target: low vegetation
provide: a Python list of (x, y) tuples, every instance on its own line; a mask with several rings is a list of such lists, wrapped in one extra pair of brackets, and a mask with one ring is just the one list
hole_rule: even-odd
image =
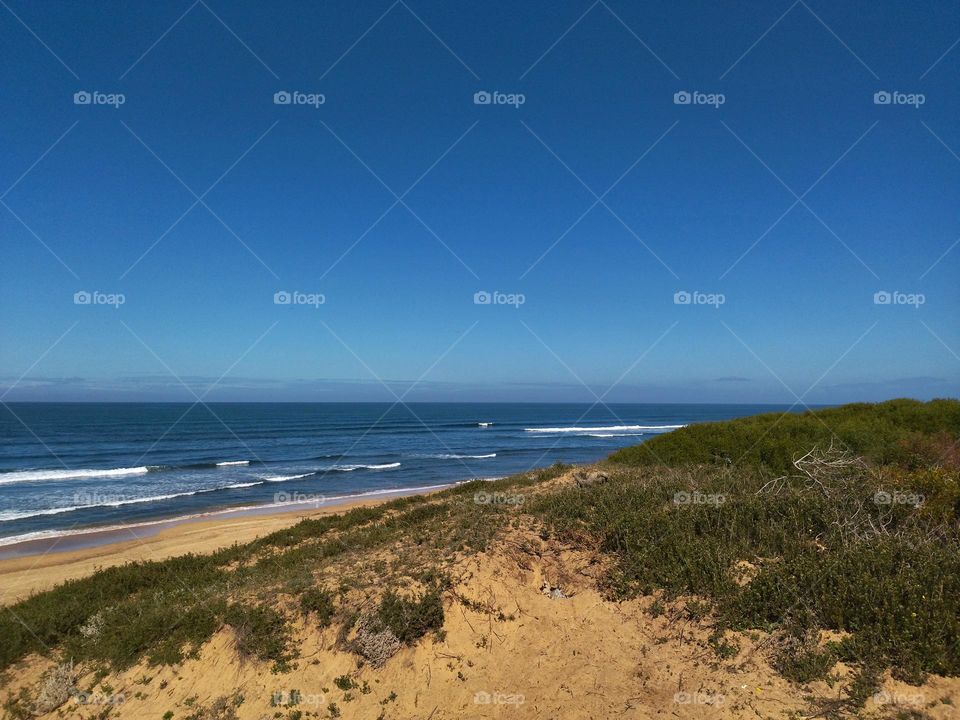
[(253, 606), (237, 603), (228, 606), (223, 616), (224, 621), (234, 629), (237, 648), (241, 656), (273, 661), (278, 669), (282, 669), (290, 658), (289, 651), (289, 639), (284, 616), (272, 607), (264, 606)]
[[(897, 401), (877, 405), (857, 405), (780, 418), (772, 415), (687, 428), (613, 455), (617, 481), (586, 490), (574, 487), (541, 496), (525, 509), (543, 518), (564, 541), (583, 544), (595, 543), (617, 560), (606, 584), (609, 595), (623, 599), (664, 589), (669, 596), (694, 595), (710, 600), (720, 628), (774, 632), (775, 666), (787, 677), (802, 682), (825, 677), (839, 660), (861, 668), (861, 684), (888, 668), (907, 682), (921, 682), (926, 674), (960, 675), (960, 467), (955, 461), (960, 403)], [(697, 461), (658, 466), (656, 458), (689, 457)], [(753, 462), (726, 463), (739, 455)], [(836, 641), (820, 642), (828, 634)]]
[(443, 626), (444, 612), (440, 594), (440, 588), (434, 588), (421, 596), (412, 598), (405, 598), (393, 591), (388, 591), (382, 599), (374, 617), (377, 624), (383, 629), (389, 630), (403, 644), (412, 644), (429, 631), (439, 629)]
[(672, 467), (706, 465), (764, 468), (774, 473), (787, 473), (793, 470), (793, 461), (798, 454), (816, 446), (834, 444), (877, 465), (892, 464), (909, 467), (927, 467), (947, 460), (957, 467), (960, 453), (954, 441), (960, 436), (960, 403), (954, 400), (936, 400), (925, 403), (905, 398), (877, 404), (859, 403), (801, 413), (767, 413), (729, 421), (697, 424), (654, 438), (645, 443), (618, 451), (609, 458), (614, 463), (638, 466), (668, 465)]
[[(602, 591), (615, 600), (657, 594), (648, 611), (652, 619), (680, 608), (691, 621), (711, 623), (710, 646), (718, 662), (734, 662), (738, 655), (737, 632), (765, 632), (763, 647), (777, 671), (799, 684), (830, 677), (839, 661), (856, 669), (842, 696), (846, 709), (862, 704), (888, 668), (897, 677), (917, 684), (929, 673), (960, 676), (960, 401), (896, 401), (874, 405), (859, 404), (798, 414), (770, 415), (689, 427), (613, 454), (597, 482), (549, 484), (569, 469), (558, 466), (493, 482), (470, 482), (429, 497), (412, 497), (331, 517), (307, 520), (258, 540), (204, 556), (191, 555), (106, 569), (14, 604), (0, 619), (0, 671), (34, 652), (108, 671), (126, 668), (145, 658), (151, 664), (172, 664), (195, 652), (221, 628), (232, 632), (239, 655), (282, 672), (298, 659), (291, 633), (294, 621), (336, 629), (338, 647), (379, 668), (401, 649), (441, 632), (452, 581), (447, 572), (455, 558), (486, 550), (502, 530), (522, 523), (566, 546), (605, 556)], [(477, 500), (522, 494), (526, 503)], [(335, 682), (345, 692), (356, 687), (348, 675)]]
[(332, 621), (335, 611), (333, 594), (322, 588), (314, 586), (308, 586), (301, 591), (300, 596), (300, 606), (303, 612), (313, 614), (319, 626), (324, 627), (328, 626)]

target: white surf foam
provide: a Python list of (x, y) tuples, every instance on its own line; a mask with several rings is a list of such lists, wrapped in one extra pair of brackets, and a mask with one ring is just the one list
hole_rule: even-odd
[(250, 461), (248, 460), (243, 460), (239, 461), (227, 461), (215, 463), (217, 467), (238, 466), (242, 466), (249, 465)]
[(525, 432), (538, 433), (584, 433), (617, 432), (633, 431), (644, 432), (665, 432), (685, 427), (685, 425), (621, 425), (617, 426), (585, 427), (561, 427), (539, 428), (525, 428)]
[(129, 468), (97, 469), (71, 469), (31, 470), (0, 473), (0, 485), (24, 482), (71, 479), (105, 477), (118, 477), (144, 474), (149, 472), (149, 468), (144, 466)]
[(0, 511), (0, 521), (16, 520), (40, 516), (60, 514), (79, 510), (108, 507), (114, 507), (162, 501), (231, 489), (238, 489), (261, 485), (264, 481), (240, 483), (191, 491), (138, 498), (126, 498), (101, 502), (29, 511)]
[(262, 479), (266, 482), (283, 482), (308, 477), (314, 474), (312, 471), (307, 473), (288, 475), (284, 475), (265, 477)]
[(41, 516), (60, 514), (73, 511), (79, 509), (76, 505), (70, 507), (46, 509), (42, 510), (17, 512), (19, 511), (4, 511), (0, 512), (0, 521), (9, 521)]
[(335, 465), (327, 469), (329, 471), (350, 472), (351, 471), (367, 469), (368, 470), (383, 470), (396, 468), (401, 466), (401, 462), (393, 462), (395, 463), (377, 464), (359, 464)]
[(419, 457), (435, 459), (487, 459), (494, 458), (498, 455), (495, 453), (490, 453), (488, 454), (438, 454), (417, 456)]

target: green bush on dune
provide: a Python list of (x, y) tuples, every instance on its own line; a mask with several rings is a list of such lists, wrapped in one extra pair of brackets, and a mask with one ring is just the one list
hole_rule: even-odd
[(945, 446), (941, 449), (947, 453), (951, 438), (960, 437), (960, 401), (945, 399), (924, 403), (906, 398), (875, 404), (859, 403), (801, 413), (769, 413), (728, 421), (692, 425), (651, 439), (647, 442), (615, 452), (610, 458), (612, 462), (630, 465), (666, 465), (727, 464), (763, 467), (775, 473), (790, 472), (797, 452), (832, 442), (876, 464), (913, 462), (922, 464), (936, 454), (936, 437), (929, 441), (934, 447), (915, 447), (920, 439), (939, 435)]
[(392, 591), (388, 591), (381, 601), (375, 617), (385, 628), (390, 630), (401, 643), (411, 644), (431, 630), (437, 630), (443, 625), (444, 612), (439, 589), (432, 589), (420, 597), (405, 598)]
[(235, 637), (236, 646), (241, 656), (274, 661), (277, 667), (283, 668), (290, 658), (288, 654), (289, 633), (284, 616), (272, 607), (264, 606), (255, 606), (239, 603), (233, 603), (227, 607), (224, 617), (225, 622), (233, 628)]

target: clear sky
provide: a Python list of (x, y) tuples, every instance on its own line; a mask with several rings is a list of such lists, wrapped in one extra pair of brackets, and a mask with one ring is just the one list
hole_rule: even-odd
[(752, 2), (473, 2), (417, 0), (321, 3), (185, 1), (136, 3), (3, 0), (0, 4), (0, 395), (5, 400), (391, 400), (535, 400), (822, 403), (960, 394), (960, 94), (960, 7), (954, 2), (767, 0)]

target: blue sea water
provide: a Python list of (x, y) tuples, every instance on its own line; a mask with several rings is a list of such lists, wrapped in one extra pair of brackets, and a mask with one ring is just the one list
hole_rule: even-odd
[(770, 405), (617, 404), (613, 405), (440, 403), (397, 405), (373, 403), (236, 404), (100, 403), (13, 403), (0, 405), (0, 544), (69, 532), (86, 527), (125, 525), (246, 506), (276, 505), (435, 486), (477, 478), (496, 478), (557, 462), (580, 463), (599, 460), (613, 451), (685, 425), (787, 409)]

